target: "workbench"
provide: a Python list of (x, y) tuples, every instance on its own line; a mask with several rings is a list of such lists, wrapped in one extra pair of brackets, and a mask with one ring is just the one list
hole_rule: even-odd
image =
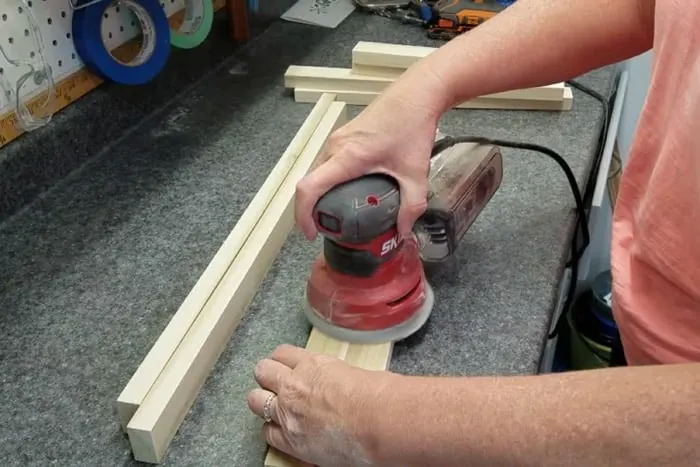
[[(334, 31), (278, 21), (241, 52), (223, 58), (220, 66), (204, 75), (149, 118), (139, 121), (113, 145), (99, 145), (100, 132), (85, 133), (91, 142), (76, 140), (74, 145), (95, 150), (85, 165), (0, 226), (0, 378), (0, 457), (2, 464), (121, 465), (132, 464), (128, 441), (120, 431), (113, 407), (117, 396), (213, 256), (313, 106), (296, 103), (283, 89), (283, 72), (289, 64), (347, 66), (352, 47), (359, 39), (433, 46), (417, 29), (356, 13)], [(436, 293), (436, 307), (424, 332), (396, 346), (390, 370), (411, 374), (448, 375), (509, 375), (538, 373), (550, 321), (556, 305), (573, 227), (573, 198), (563, 173), (553, 161), (535, 153), (504, 149), (504, 177), (502, 185), (463, 240), (454, 262), (428, 274)], [(305, 344), (310, 329), (300, 313), (307, 274), (321, 244), (292, 233), (172, 444), (166, 465), (226, 465), (246, 467), (261, 466), (266, 447), (259, 435), (260, 421), (247, 410), (246, 393), (255, 386), (252, 366), (280, 343)], [(451, 110), (441, 122), (441, 131), (455, 135), (467, 133), (543, 144), (563, 154), (582, 186), (589, 175), (603, 115), (601, 103), (575, 89), (573, 111), (563, 112)], [(580, 82), (607, 96), (615, 84), (613, 66), (580, 77)], [(74, 116), (98, 118), (104, 110), (77, 105)], [(30, 135), (15, 144), (32, 144)], [(352, 116), (362, 109), (350, 107)]]

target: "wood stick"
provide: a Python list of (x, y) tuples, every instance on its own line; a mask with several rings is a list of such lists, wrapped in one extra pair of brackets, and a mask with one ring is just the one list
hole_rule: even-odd
[(332, 88), (341, 90), (356, 91), (360, 91), (381, 92), (392, 83), (395, 79), (385, 77), (361, 75), (352, 72), (350, 68), (344, 68), (313, 66), (308, 66), (290, 65), (286, 71), (284, 76), (285, 88)]
[(358, 65), (406, 69), (423, 58), (434, 52), (438, 48), (432, 47), (417, 46), (365, 41), (359, 41), (352, 50), (352, 65)]
[(280, 186), (272, 201), (256, 226), (250, 238), (245, 244), (156, 382), (144, 401), (127, 426), (127, 430), (135, 459), (142, 462), (157, 463), (161, 462), (171, 441), (238, 324), (286, 239), (294, 223), (294, 199), (297, 183), (308, 171), (315, 162), (330, 133), (347, 120), (345, 103), (332, 102), (303, 151)]
[[(390, 73), (385, 76), (364, 75), (347, 68), (291, 65), (285, 73), (285, 87), (323, 91), (330, 89), (340, 92), (366, 92), (381, 93), (391, 84), (395, 81), (396, 77), (390, 77)], [(485, 98), (496, 99), (520, 99), (549, 100), (561, 102), (564, 98), (565, 86), (563, 82), (550, 85), (539, 87), (508, 91), (481, 96)]]
[[(564, 90), (564, 99), (559, 101), (544, 99), (511, 99), (480, 97), (467, 101), (456, 106), (457, 109), (477, 109), (555, 111), (570, 111), (573, 106), (573, 91), (567, 86)], [(325, 93), (335, 93), (337, 101), (343, 101), (350, 105), (368, 105), (381, 93), (373, 92), (351, 91), (339, 90), (335, 91), (330, 89), (323, 90), (296, 88), (294, 92), (295, 101), (302, 103), (312, 103)]]
[[(374, 344), (352, 344), (334, 339), (313, 327), (306, 345), (306, 349), (312, 352), (325, 354), (341, 359), (354, 366), (365, 369), (375, 371), (388, 370), (393, 350), (393, 342)], [(265, 458), (264, 467), (302, 467), (307, 465), (274, 448), (270, 447)]]
[(399, 68), (394, 68), (378, 66), (373, 66), (353, 64), (350, 71), (354, 74), (368, 76), (384, 77), (385, 78), (396, 79), (404, 73), (405, 69)]
[(130, 420), (141, 404), (206, 303), (258, 223), (262, 214), (268, 207), (282, 181), (285, 179), (333, 101), (335, 96), (329, 94), (320, 97), (283, 154), (218, 251), (133, 375), (117, 399), (117, 412), (123, 430), (125, 430)]

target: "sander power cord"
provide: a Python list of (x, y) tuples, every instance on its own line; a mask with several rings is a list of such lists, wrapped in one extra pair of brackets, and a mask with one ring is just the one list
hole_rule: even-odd
[[(474, 136), (462, 136), (454, 137), (446, 136), (437, 141), (434, 145), (431, 154), (431, 158), (454, 145), (464, 143), (474, 143), (484, 145), (491, 145), (516, 149), (529, 150), (543, 154), (553, 159), (563, 171), (569, 183), (575, 202), (577, 214), (576, 227), (580, 226), (582, 230), (583, 244), (579, 249), (577, 242), (578, 233), (574, 232), (571, 247), (572, 251), (571, 266), (571, 280), (570, 289), (564, 304), (562, 315), (570, 308), (575, 294), (573, 289), (577, 280), (578, 262), (590, 242), (590, 237), (583, 198), (575, 177), (570, 167), (561, 155), (555, 151), (542, 145)], [(554, 332), (558, 331), (559, 323), (557, 323)]]
[[(590, 200), (595, 189), (596, 177), (588, 177), (583, 196), (569, 166), (560, 154), (549, 148), (535, 144), (472, 136), (451, 137), (447, 136), (437, 141), (433, 147), (431, 158), (448, 148), (460, 143), (470, 143), (485, 144), (534, 151), (545, 155), (555, 160), (565, 174), (570, 186), (575, 201), (577, 214), (574, 231), (571, 240), (571, 258), (565, 265), (571, 268), (570, 273), (569, 289), (564, 304), (555, 324), (547, 337), (551, 340), (559, 334), (565, 320), (563, 319), (571, 309), (576, 293), (576, 288), (578, 281), (578, 264), (590, 242), (590, 235), (588, 227), (588, 219), (585, 207), (586, 200)], [(614, 97), (614, 90), (609, 94), (607, 99), (599, 93), (575, 80), (568, 80), (567, 84), (597, 100), (603, 106), (603, 119), (600, 130), (600, 137), (590, 173), (598, 173), (610, 124), (611, 102)], [(622, 164), (617, 153), (612, 155), (621, 168)], [(580, 230), (583, 245), (578, 244)], [(589, 343), (584, 339), (585, 344), (590, 347)]]

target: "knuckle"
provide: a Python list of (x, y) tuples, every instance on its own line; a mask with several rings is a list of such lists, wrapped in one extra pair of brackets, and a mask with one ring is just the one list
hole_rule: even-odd
[(408, 211), (413, 214), (419, 214), (423, 212), (426, 208), (427, 206), (427, 201), (423, 200), (418, 200), (408, 205), (410, 206), (407, 206)]
[(345, 128), (341, 127), (330, 134), (327, 139), (327, 145), (329, 148), (333, 148), (341, 143), (344, 138), (344, 129)]
[(310, 183), (308, 177), (303, 177), (297, 182), (296, 187), (296, 193), (298, 197), (300, 195), (303, 196), (310, 192)]

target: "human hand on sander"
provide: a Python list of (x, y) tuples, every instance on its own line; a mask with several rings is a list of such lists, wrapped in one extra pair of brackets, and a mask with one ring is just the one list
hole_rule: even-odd
[[(524, 465), (687, 465), (688, 459), (700, 457), (697, 390), (700, 380), (699, 364), (650, 365), (537, 376), (432, 378), (356, 369), (339, 360), (285, 345), (256, 365), (255, 378), (260, 387), (249, 393), (250, 410), (265, 420), (263, 435), (268, 444), (302, 461), (325, 467), (360, 466), (394, 467)], [(635, 0), (520, 0), (490, 20), (450, 42), (411, 68), (357, 117), (333, 134), (326, 148), (325, 161), (298, 184), (296, 220), (308, 239), (316, 234), (310, 213), (318, 198), (335, 185), (368, 173), (383, 172), (398, 180), (402, 196), (398, 231), (407, 234), (424, 208), (430, 154), (439, 117), (457, 103), (482, 95), (562, 81), (599, 67), (632, 57), (650, 48), (655, 36), (662, 35), (666, 45), (658, 50), (665, 67), (655, 67), (655, 72), (673, 74), (658, 79), (654, 89), (656, 105), (666, 83), (676, 83), (681, 72), (672, 58), (678, 42), (668, 35), (692, 36), (693, 19), (700, 17), (700, 4)], [(648, 136), (667, 133), (666, 119), (657, 119), (654, 112), (639, 122)], [(659, 282), (659, 273), (639, 268), (634, 274), (640, 284)], [(687, 51), (675, 58), (697, 62), (698, 38), (686, 43)], [(613, 284), (615, 296), (631, 303), (630, 291)], [(675, 302), (667, 295), (654, 303), (678, 303), (688, 295), (678, 289)], [(687, 113), (700, 112), (698, 100), (683, 100)], [(637, 342), (651, 356), (656, 347), (643, 338)], [(673, 355), (674, 343), (668, 342), (663, 355)], [(690, 127), (679, 130), (685, 139), (695, 132)], [(656, 311), (671, 316), (674, 311), (665, 306)], [(636, 157), (657, 157), (649, 154), (629, 154), (630, 162)], [(654, 14), (664, 17), (655, 31)], [(696, 139), (683, 143), (687, 148), (700, 143)], [(638, 310), (640, 319), (655, 310)], [(649, 144), (638, 144), (635, 151), (645, 151)], [(622, 248), (612, 256), (629, 254)], [(682, 163), (691, 166), (691, 154)], [(619, 196), (634, 196), (631, 189)], [(644, 297), (653, 295), (646, 286)]]
[(414, 223), (426, 208), (427, 186), (430, 156), (435, 137), (438, 122), (444, 110), (442, 103), (446, 101), (449, 94), (438, 78), (432, 74), (421, 76), (421, 92), (417, 93), (411, 80), (399, 80), (361, 112), (358, 116), (332, 134), (329, 138), (319, 158), (320, 164), (298, 183), (296, 194), (296, 222), (308, 240), (316, 236), (316, 228), (312, 219), (312, 210), (321, 196), (340, 183), (369, 174), (381, 173), (392, 176), (398, 183), (401, 197), (397, 225), (400, 236), (410, 234)]
[[(360, 465), (374, 465), (371, 435), (378, 425), (374, 404), (386, 402), (383, 392), (394, 385), (395, 374), (388, 372), (370, 372), (353, 367), (338, 359), (312, 353), (297, 347), (284, 345), (275, 350), (272, 355), (258, 363), (255, 369), (255, 378), (260, 387), (249, 394), (248, 402), (252, 411), (265, 419), (267, 402), (270, 421), (264, 425), (263, 434), (269, 444), (313, 465), (338, 467)], [(380, 173), (391, 175), (399, 184), (401, 199), (397, 225), (400, 235), (410, 234), (414, 223), (426, 208), (427, 180), (431, 150), (433, 145), (438, 121), (444, 111), (437, 96), (448, 96), (446, 89), (436, 76), (428, 75), (420, 79), (424, 92), (414, 96), (412, 81), (399, 80), (354, 119), (331, 135), (320, 159), (322, 163), (298, 184), (296, 196), (296, 216), (298, 224), (308, 239), (315, 238), (316, 228), (311, 216), (312, 209), (320, 197), (339, 183), (367, 174)]]

